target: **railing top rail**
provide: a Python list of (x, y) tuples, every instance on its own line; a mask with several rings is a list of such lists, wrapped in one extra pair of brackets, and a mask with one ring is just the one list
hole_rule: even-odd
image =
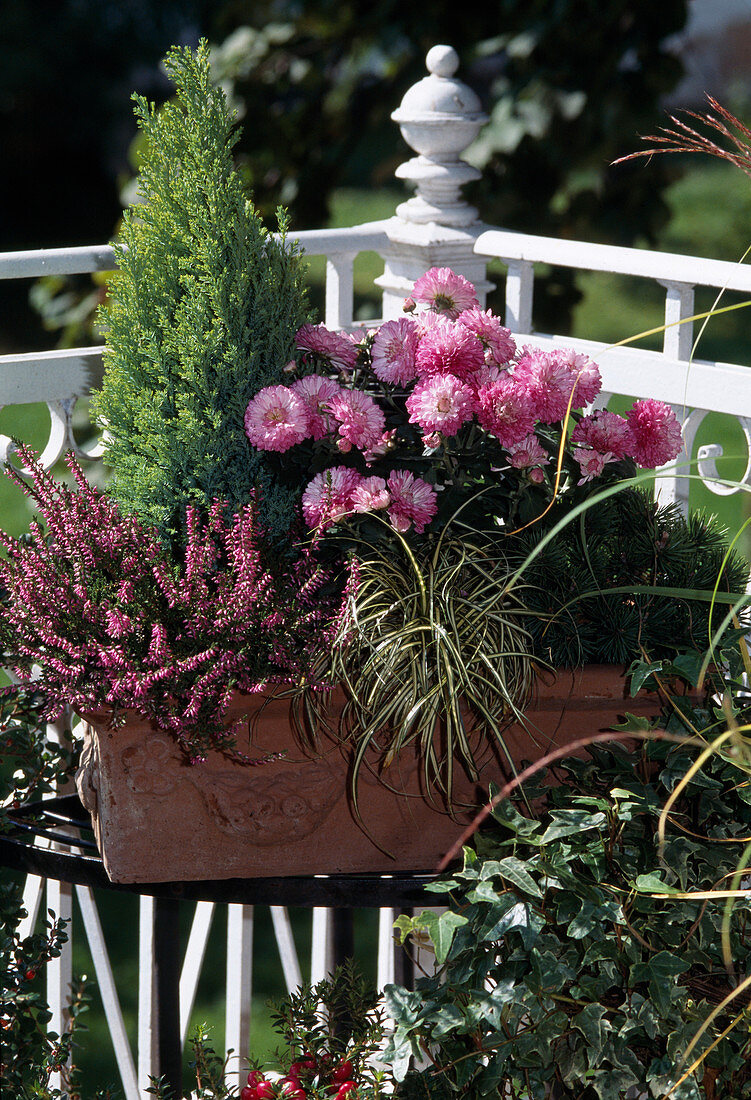
[(751, 291), (751, 267), (740, 263), (670, 253), (530, 235), (499, 229), (490, 229), (479, 235), (475, 245), (475, 252), (481, 255), (514, 261), (536, 262), (585, 270), (640, 276), (666, 283), (677, 283), (725, 288), (730, 290)]
[[(0, 253), (0, 279), (37, 278), (47, 275), (81, 274), (110, 270), (116, 268), (115, 249), (110, 245), (81, 246)], [(351, 227), (302, 231), (289, 236), (299, 242), (306, 254), (311, 256), (343, 254), (372, 250), (379, 251), (387, 244), (386, 221), (374, 221)]]

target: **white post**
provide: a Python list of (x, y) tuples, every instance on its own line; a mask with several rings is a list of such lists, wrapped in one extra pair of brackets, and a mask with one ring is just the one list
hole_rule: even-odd
[[(47, 884), (47, 908), (53, 911), (54, 917), (67, 921), (68, 941), (62, 945), (60, 956), (49, 961), (46, 968), (48, 1005), (51, 1016), (48, 1029), (62, 1035), (67, 1030), (70, 1018), (69, 1011), (72, 976), (72, 892), (73, 888), (70, 884), (48, 879)], [(53, 1073), (50, 1077), (50, 1088), (62, 1090), (63, 1086), (62, 1073)]]
[(252, 989), (253, 924), (254, 906), (232, 903), (227, 906), (227, 951), (225, 1051), (232, 1051), (226, 1077), (228, 1088), (239, 1090), (244, 1086), (243, 1071), (247, 1073), (250, 1032)]
[(154, 898), (143, 895), (139, 899), (139, 964), (137, 1065), (138, 1084), (143, 1100), (149, 1100), (146, 1090), (149, 1086), (149, 1078), (159, 1076), (159, 1051), (156, 1021), (156, 993), (154, 959)]
[(331, 918), (332, 910), (321, 907), (314, 907), (312, 911), (311, 984), (315, 985), (329, 975), (333, 968), (333, 923)]
[[(688, 284), (669, 282), (663, 282), (666, 289), (665, 312), (665, 329), (663, 337), (663, 353), (670, 358), (688, 362), (691, 357), (693, 342), (693, 322), (685, 320), (694, 314), (694, 287)], [(690, 480), (681, 476), (681, 467), (655, 479), (655, 494), (660, 503), (678, 502), (685, 515), (688, 511)], [(685, 472), (689, 472), (690, 453), (693, 441), (693, 435), (685, 424), (684, 429), (684, 448), (671, 467), (678, 463)], [(680, 422), (686, 421), (687, 410), (678, 397), (671, 405)]]
[(427, 53), (426, 64), (429, 75), (410, 88), (391, 117), (396, 121), (407, 144), (418, 154), (397, 168), (395, 175), (416, 185), (416, 196), (399, 206), (386, 227), (390, 243), (383, 253), (385, 263), (384, 274), (374, 281), (383, 289), (383, 316), (388, 319), (401, 316), (404, 299), (409, 296), (415, 280), (432, 267), (449, 267), (471, 281), (476, 287), (481, 305), (492, 285), (486, 281), (486, 261), (473, 252), (475, 239), (486, 228), (478, 219), (478, 211), (461, 198), (461, 186), (480, 177), (479, 171), (460, 159), (460, 155), (474, 139), (487, 118), (475, 93), (455, 77), (459, 57), (450, 46), (436, 45)]

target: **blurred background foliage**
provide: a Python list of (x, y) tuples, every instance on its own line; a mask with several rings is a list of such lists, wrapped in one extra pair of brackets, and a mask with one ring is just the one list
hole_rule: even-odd
[[(609, 167), (614, 158), (633, 150), (639, 132), (652, 131), (661, 99), (676, 86), (683, 70), (668, 41), (686, 21), (687, 0), (498, 0), (457, 12), (456, 4), (437, 0), (429, 8), (386, 0), (358, 6), (325, 0), (0, 0), (2, 37), (0, 75), (0, 141), (7, 170), (0, 177), (0, 249), (97, 243), (112, 238), (121, 210), (121, 191), (133, 172), (135, 126), (128, 96), (135, 90), (160, 102), (170, 91), (158, 63), (170, 43), (194, 43), (203, 34), (215, 45), (215, 69), (239, 113), (245, 129), (238, 153), (258, 208), (268, 217), (281, 201), (291, 212), (293, 230), (328, 225), (336, 192), (341, 188), (378, 189), (393, 186), (393, 169), (409, 154), (390, 115), (406, 90), (425, 75), (424, 57), (431, 45), (446, 41), (460, 53), (460, 76), (477, 91), (491, 120), (470, 154), (484, 178), (467, 191), (485, 222), (519, 230), (627, 244), (641, 238), (653, 244), (669, 213), (662, 193), (682, 167), (665, 157), (645, 173), (639, 166)], [(8, 295), (29, 294), (22, 286), (0, 300), (0, 341), (9, 349), (44, 342), (38, 322), (18, 297), (10, 309)], [(567, 276), (548, 280), (540, 311), (557, 332), (566, 325), (576, 294)]]

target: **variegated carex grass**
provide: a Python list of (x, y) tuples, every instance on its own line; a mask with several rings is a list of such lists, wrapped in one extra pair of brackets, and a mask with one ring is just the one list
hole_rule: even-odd
[(532, 691), (536, 662), (532, 657), (532, 638), (523, 621), (528, 614), (521, 597), (522, 584), (510, 585), (510, 571), (497, 541), (444, 536), (418, 553), (400, 535), (389, 544), (368, 545), (358, 563), (358, 581), (350, 593), (349, 608), (323, 668), (316, 668), (316, 679), (344, 686), (346, 701), (341, 719), (333, 723), (326, 692), (304, 690), (293, 707), (300, 731), (327, 730), (352, 742), (354, 748), (351, 795), (356, 813), (359, 772), (377, 759), (380, 780), (388, 782), (388, 768), (407, 745), (414, 745), (421, 763), (423, 788), (429, 798), (452, 809), (456, 763), (462, 765), (471, 779), (478, 777), (477, 756), (486, 756), (488, 740), (510, 762), (502, 733), (511, 721), (521, 720)]

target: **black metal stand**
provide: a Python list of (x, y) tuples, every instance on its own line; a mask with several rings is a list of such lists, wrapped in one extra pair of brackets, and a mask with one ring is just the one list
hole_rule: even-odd
[[(0, 866), (69, 883), (154, 897), (155, 985), (156, 989), (155, 1020), (158, 1035), (159, 1071), (176, 1098), (182, 1096), (182, 1057), (179, 1020), (179, 983), (181, 964), (179, 928), (179, 901), (208, 901), (305, 907), (325, 907), (334, 909), (334, 960), (337, 965), (353, 954), (353, 908), (392, 907), (404, 912), (426, 904), (440, 904), (447, 899), (439, 894), (425, 895), (424, 886), (436, 877), (431, 875), (343, 875), (215, 880), (183, 882), (122, 884), (110, 882), (98, 854), (87, 815), (76, 795), (54, 798), (20, 808), (11, 818), (11, 831), (0, 835)], [(412, 964), (404, 952), (397, 955), (396, 981), (408, 986), (412, 983)], [(36, 837), (45, 837), (73, 850), (65, 851), (36, 847)]]

